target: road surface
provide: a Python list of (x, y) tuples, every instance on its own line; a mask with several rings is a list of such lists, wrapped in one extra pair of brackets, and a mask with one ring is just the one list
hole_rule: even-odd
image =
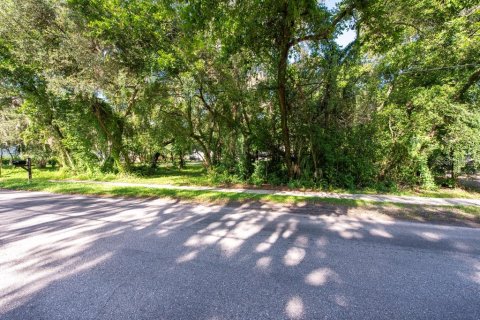
[(300, 208), (247, 204), (240, 206), (196, 205), (164, 200), (134, 200), (58, 195), (0, 190), (0, 319), (325, 319), (480, 319), (480, 229), (379, 220), (369, 215), (349, 216), (345, 209), (314, 212), (309, 216)]

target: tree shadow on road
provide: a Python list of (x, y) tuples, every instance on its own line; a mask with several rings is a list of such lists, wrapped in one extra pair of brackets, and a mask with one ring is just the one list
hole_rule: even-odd
[[(480, 248), (450, 235), (451, 229), (393, 223), (385, 219), (381, 224), (372, 216), (351, 216), (348, 207), (322, 206), (311, 208), (274, 206), (258, 203), (214, 205), (196, 205), (164, 200), (127, 200), (89, 197), (51, 196), (33, 194), (0, 204), (0, 267), (2, 274), (0, 285), (0, 314), (2, 319), (237, 319), (400, 318), (422, 316), (452, 319), (479, 318), (478, 296), (480, 292)], [(477, 230), (464, 228), (464, 232), (478, 238)]]

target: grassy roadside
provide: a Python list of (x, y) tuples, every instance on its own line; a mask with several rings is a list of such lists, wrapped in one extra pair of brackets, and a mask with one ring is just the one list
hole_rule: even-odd
[[(199, 186), (226, 187), (256, 188), (267, 189), (291, 190), (312, 191), (325, 191), (337, 193), (354, 194), (384, 194), (406, 196), (431, 197), (440, 198), (453, 198), (480, 199), (480, 192), (477, 192), (460, 188), (451, 189), (447, 188), (440, 188), (436, 190), (414, 190), (408, 189), (384, 192), (372, 189), (359, 189), (355, 190), (341, 189), (315, 190), (298, 188), (296, 189), (291, 189), (285, 186), (278, 186), (266, 185), (258, 186), (242, 184), (225, 184), (208, 175), (201, 164), (188, 164), (185, 169), (173, 168), (169, 166), (160, 166), (152, 175), (143, 175), (139, 172), (127, 175), (95, 173), (97, 174), (79, 173), (72, 173), (49, 168), (50, 169), (34, 169), (33, 175), (35, 181), (68, 179), (81, 181), (85, 180), (113, 182), (143, 183), (152, 184), (166, 184), (182, 186), (188, 185)], [(16, 179), (20, 180), (25, 179), (26, 175), (25, 170), (17, 168), (4, 167), (0, 182), (3, 178), (7, 180)]]
[(228, 202), (255, 201), (266, 201), (275, 203), (296, 204), (305, 202), (314, 203), (326, 203), (339, 205), (356, 206), (364, 205), (371, 202), (361, 200), (357, 200), (330, 198), (317, 198), (297, 196), (291, 196), (269, 195), (245, 193), (237, 193), (202, 190), (184, 190), (138, 187), (128, 187), (107, 185), (88, 183), (71, 183), (51, 182), (46, 179), (35, 179), (30, 184), (24, 179), (15, 178), (5, 179), (0, 179), (0, 188), (12, 190), (44, 191), (56, 193), (69, 194), (79, 194), (105, 196), (132, 197), (152, 197), (211, 202), (217, 202), (221, 203)]
[[(30, 184), (25, 180), (25, 171), (11, 170), (7, 172), (3, 171), (0, 181), (0, 188), (14, 190), (44, 191), (65, 194), (73, 194), (135, 198), (167, 198), (195, 202), (204, 202), (220, 204), (233, 204), (251, 202), (281, 204), (286, 206), (308, 208), (317, 213), (324, 209), (328, 212), (358, 213), (367, 212), (380, 214), (399, 219), (459, 224), (461, 225), (480, 226), (480, 207), (465, 207), (461, 206), (455, 207), (425, 206), (398, 204), (385, 202), (381, 203), (370, 201), (348, 199), (271, 195), (244, 193), (236, 193), (202, 190), (181, 190), (138, 187), (127, 187), (85, 183), (76, 183), (72, 184), (55, 182), (50, 182), (49, 179), (64, 179), (72, 177), (58, 171), (48, 170), (35, 170), (34, 179)], [(145, 180), (134, 182), (146, 182)]]

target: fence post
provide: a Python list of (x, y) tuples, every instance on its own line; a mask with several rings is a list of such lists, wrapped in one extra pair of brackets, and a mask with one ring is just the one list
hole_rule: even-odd
[(32, 179), (31, 161), (31, 159), (29, 156), (27, 159), (27, 166), (28, 178), (28, 182), (30, 183)]

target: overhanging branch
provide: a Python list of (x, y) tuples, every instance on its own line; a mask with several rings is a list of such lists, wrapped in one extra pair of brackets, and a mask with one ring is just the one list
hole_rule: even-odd
[(469, 78), (468, 80), (462, 87), (458, 93), (456, 98), (459, 100), (463, 99), (463, 98), (465, 94), (469, 89), (472, 86), (477, 82), (480, 80), (480, 69), (477, 69)]

